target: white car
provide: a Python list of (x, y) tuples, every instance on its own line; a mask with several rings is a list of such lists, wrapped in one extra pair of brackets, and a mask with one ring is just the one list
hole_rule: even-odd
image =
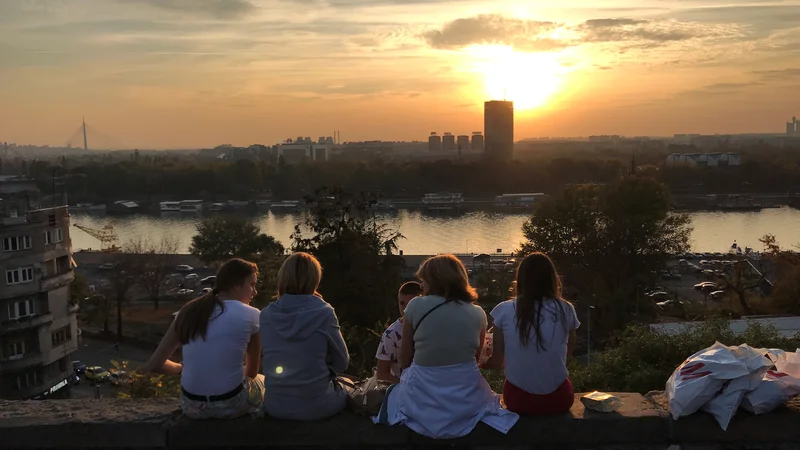
[(199, 278), (197, 274), (196, 273), (193, 273), (186, 275), (185, 280), (187, 281), (194, 280), (192, 281), (197, 281)]
[(176, 267), (176, 271), (181, 272), (193, 272), (194, 270), (194, 268), (188, 265), (179, 265)]
[(186, 296), (194, 294), (194, 290), (190, 289), (179, 289), (176, 293), (176, 295), (181, 296)]

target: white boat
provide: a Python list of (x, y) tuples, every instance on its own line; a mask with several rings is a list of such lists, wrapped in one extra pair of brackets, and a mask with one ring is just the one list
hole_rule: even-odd
[(255, 202), (257, 207), (265, 207), (269, 208), (272, 205), (273, 201), (271, 200), (256, 200), (256, 202)]
[(294, 210), (299, 209), (300, 203), (299, 201), (285, 201), (287, 200), (275, 203), (270, 204), (270, 209), (277, 210)]
[(180, 205), (181, 207), (181, 202), (177, 201), (165, 201), (160, 203), (160, 212), (180, 212), (181, 210)]
[(210, 205), (209, 210), (212, 211), (223, 211), (225, 208), (225, 204), (223, 203), (214, 203)]
[(430, 210), (451, 210), (459, 208), (463, 203), (464, 200), (461, 193), (426, 193), (422, 200), (423, 204)]
[(105, 204), (80, 203), (79, 203), (69, 208), (72, 210), (79, 211), (105, 211), (107, 208)]
[(542, 193), (522, 193), (518, 194), (504, 194), (495, 197), (494, 206), (502, 208), (528, 208), (533, 207), (536, 202), (546, 195)]
[(235, 201), (229, 200), (227, 203), (227, 207), (231, 209), (239, 209), (246, 208), (250, 206), (250, 202), (248, 201)]
[(202, 206), (203, 200), (184, 200), (180, 202), (180, 212), (189, 212), (193, 213), (202, 211)]

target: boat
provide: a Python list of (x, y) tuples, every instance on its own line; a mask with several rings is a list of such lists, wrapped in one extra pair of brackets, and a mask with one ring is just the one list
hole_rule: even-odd
[(275, 210), (281, 211), (292, 210), (296, 210), (300, 208), (300, 201), (291, 201), (286, 200), (270, 204), (270, 209)]
[(396, 211), (397, 209), (395, 204), (389, 201), (379, 200), (375, 204), (371, 206), (371, 209), (378, 211)]
[(246, 201), (235, 201), (229, 200), (226, 206), (230, 209), (239, 209), (246, 208), (250, 207), (251, 203), (252, 202)]
[(542, 193), (520, 193), (518, 194), (503, 194), (495, 197), (494, 204), (495, 207), (506, 208), (532, 208), (536, 202), (546, 195)]
[(225, 204), (223, 203), (214, 203), (210, 205), (209, 210), (217, 212), (226, 210), (225, 209)]
[(182, 202), (176, 201), (165, 201), (159, 203), (161, 213), (162, 212), (180, 212), (181, 210), (180, 206)]
[(106, 211), (110, 214), (130, 214), (139, 212), (139, 204), (133, 201), (124, 200), (115, 201)]
[(262, 208), (268, 208), (273, 204), (273, 200), (256, 200), (255, 203), (257, 207)]
[(202, 211), (202, 206), (203, 200), (184, 200), (180, 202), (180, 212), (188, 212), (193, 213)]
[(81, 203), (79, 203), (71, 207), (68, 209), (75, 211), (106, 211), (107, 208), (105, 204)]
[(422, 200), (423, 204), (430, 210), (444, 211), (448, 210), (452, 210), (460, 208), (464, 200), (461, 193), (426, 193)]

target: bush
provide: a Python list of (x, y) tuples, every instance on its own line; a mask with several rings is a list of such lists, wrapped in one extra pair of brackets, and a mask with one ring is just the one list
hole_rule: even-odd
[(631, 326), (614, 338), (609, 349), (596, 355), (592, 364), (581, 366), (574, 360), (570, 360), (569, 367), (571, 380), (577, 393), (597, 390), (608, 391), (645, 393), (652, 390), (663, 390), (666, 382), (676, 367), (693, 354), (712, 345), (716, 341), (729, 345), (747, 344), (757, 348), (780, 348), (791, 352), (800, 346), (800, 335), (790, 338), (782, 338), (774, 328), (751, 323), (747, 331), (740, 335), (735, 335), (729, 331), (729, 322), (722, 320), (713, 320), (699, 323), (686, 332), (674, 335), (669, 335), (651, 332), (648, 328), (639, 325)]
[[(180, 376), (171, 376), (163, 374), (155, 375), (147, 373), (131, 372), (127, 374), (129, 382), (118, 387), (116, 394), (118, 398), (143, 398), (170, 397), (174, 398), (180, 396)], [(112, 367), (109, 372), (114, 372), (125, 371), (127, 368), (127, 361), (118, 362), (112, 360)]]

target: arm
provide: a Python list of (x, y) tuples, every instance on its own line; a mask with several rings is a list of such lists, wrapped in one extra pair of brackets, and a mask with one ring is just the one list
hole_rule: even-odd
[(485, 344), (486, 332), (486, 325), (484, 325), (480, 332), (479, 344), (475, 357), (476, 357), (476, 361), (479, 361), (483, 348)]
[(568, 341), (567, 346), (567, 357), (569, 357), (573, 354), (576, 344), (577, 338), (575, 329), (572, 329), (569, 333)]
[(493, 352), (487, 361), (483, 364), (482, 368), (487, 369), (502, 369), (504, 366), (504, 336), (502, 331), (496, 326), (493, 331)]
[(250, 378), (254, 378), (258, 375), (260, 363), (262, 346), (261, 345), (259, 332), (255, 332), (251, 337), (246, 349), (245, 370), (245, 375)]
[(348, 350), (340, 329), (338, 319), (332, 311), (332, 322), (328, 332), (328, 339), (329, 343), (328, 347), (329, 359), (332, 369), (338, 373), (344, 372), (347, 368), (349, 364), (349, 355)]
[(387, 381), (396, 384), (400, 381), (398, 377), (394, 376), (391, 372), (391, 362), (386, 360), (377, 360), (377, 379), (383, 381)]
[(174, 362), (168, 359), (181, 345), (175, 328), (175, 323), (173, 322), (154, 353), (149, 360), (141, 369), (147, 372), (153, 372), (174, 375), (180, 374), (183, 368), (182, 364)]
[(403, 320), (403, 331), (400, 350), (398, 357), (401, 368), (404, 369), (410, 367), (414, 357), (414, 339), (413, 341), (414, 331), (410, 320)]

